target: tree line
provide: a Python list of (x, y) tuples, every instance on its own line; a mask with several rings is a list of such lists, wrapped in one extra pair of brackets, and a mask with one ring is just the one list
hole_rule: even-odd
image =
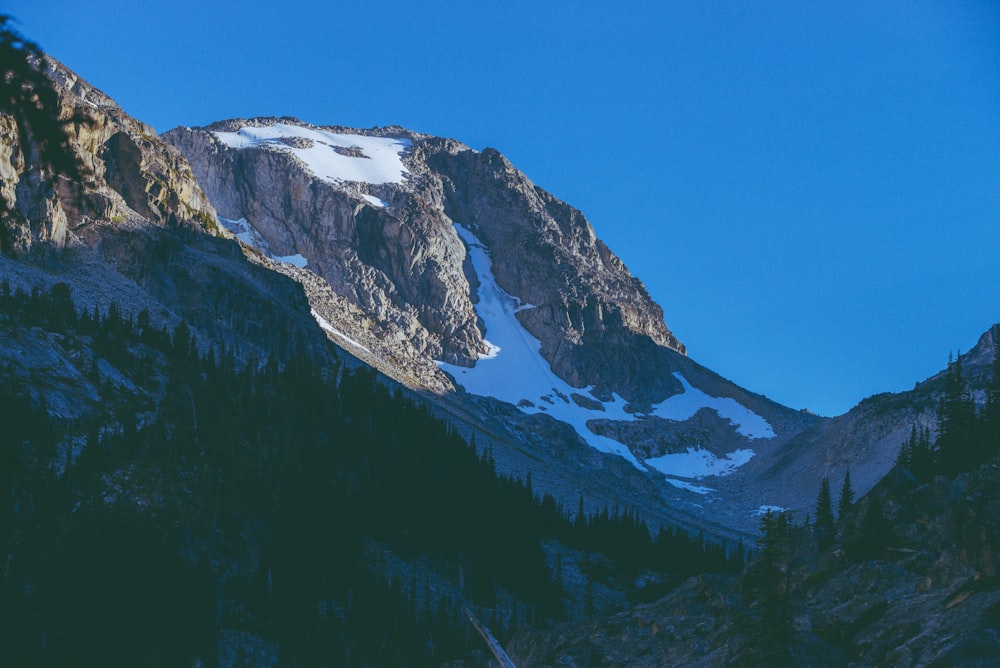
[[(212, 666), (222, 629), (240, 630), (277, 643), (283, 665), (433, 665), (466, 655), (479, 645), (460, 609), (471, 604), (504, 642), (521, 624), (544, 626), (566, 618), (568, 596), (545, 545), (555, 543), (589, 554), (623, 582), (643, 571), (661, 572), (669, 583), (696, 572), (738, 572), (743, 556), (676, 529), (651, 530), (635, 511), (615, 507), (592, 514), (568, 512), (549, 495), (535, 493), (529, 481), (498, 474), (492, 451), (466, 442), (418, 402), (381, 382), (371, 370), (353, 370), (297, 352), (282, 360), (240, 361), (231, 348), (207, 345), (183, 321), (171, 329), (154, 323), (146, 310), (134, 316), (117, 307), (78, 309), (66, 284), (25, 292), (0, 282), (0, 327), (5, 332), (50, 332), (103, 398), (86, 417), (69, 420), (50, 415), (42, 392), (0, 367), (0, 421), (5, 425), (0, 450), (0, 557), (0, 635), (6, 652), (22, 664), (99, 663), (103, 665), (177, 665), (197, 658)], [(425, 576), (408, 575), (398, 562), (425, 564)]]

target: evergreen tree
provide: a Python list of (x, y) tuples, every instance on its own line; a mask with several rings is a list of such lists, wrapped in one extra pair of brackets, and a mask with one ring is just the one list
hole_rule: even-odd
[(940, 469), (945, 476), (953, 477), (963, 471), (969, 470), (976, 463), (975, 430), (975, 406), (963, 375), (961, 354), (953, 360), (950, 360), (945, 382), (945, 389), (938, 408), (938, 433), (937, 444)]
[(744, 580), (744, 592), (750, 601), (751, 614), (746, 627), (747, 644), (743, 649), (742, 664), (773, 667), (790, 665), (790, 646), (793, 640), (792, 607), (788, 597), (787, 569), (789, 560), (791, 527), (787, 513), (774, 513), (769, 511), (762, 519), (761, 529), (762, 533), (759, 556), (749, 568)]
[(884, 556), (885, 550), (891, 541), (890, 524), (884, 514), (883, 505), (879, 498), (869, 495), (870, 499), (857, 534), (850, 542), (848, 546), (848, 554), (858, 560), (865, 560), (880, 559)]
[(814, 525), (814, 532), (816, 537), (817, 543), (821, 549), (830, 545), (833, 541), (834, 529), (834, 519), (830, 486), (829, 479), (825, 476), (821, 482), (816, 504), (816, 519)]
[(986, 404), (984, 408), (982, 422), (982, 445), (984, 449), (984, 460), (997, 454), (1000, 450), (1000, 324), (995, 324), (991, 331), (993, 346), (993, 357), (990, 383), (987, 390)]
[(854, 494), (851, 483), (850, 469), (847, 469), (841, 490), (838, 505), (838, 518), (843, 518), (845, 514), (849, 511), (854, 501)]

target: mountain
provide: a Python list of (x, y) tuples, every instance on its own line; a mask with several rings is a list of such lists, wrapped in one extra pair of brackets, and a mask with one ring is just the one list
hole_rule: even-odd
[[(936, 409), (954, 382), (953, 367), (903, 393), (872, 396), (841, 417), (826, 419), (791, 410), (733, 384), (687, 357), (642, 285), (597, 238), (582, 214), (533, 185), (500, 154), (395, 127), (369, 130), (311, 126), (292, 119), (237, 120), (169, 133), (162, 139), (64, 66), (47, 65), (84, 179), (54, 170), (18, 119), (0, 114), (0, 423), (0, 540), (5, 566), (0, 583), (0, 645), (14, 664), (86, 662), (127, 665), (334, 663), (436, 665), (459, 657), (469, 666), (487, 663), (459, 610), (470, 606), (523, 664), (746, 665), (884, 663), (985, 665), (997, 655), (996, 460), (946, 479), (892, 465), (912, 426), (936, 427)], [(860, 499), (829, 532), (799, 523), (813, 508), (821, 477), (838, 480), (849, 467)], [(973, 397), (983, 404), (993, 379), (994, 332), (959, 360)], [(758, 539), (759, 551), (747, 566), (735, 540)], [(731, 541), (727, 549), (677, 527)]]
[(736, 474), (749, 461), (770, 460), (791, 438), (821, 419), (784, 407), (737, 386), (688, 358), (642, 284), (596, 236), (583, 214), (538, 187), (494, 149), (474, 150), (456, 141), (394, 127), (366, 130), (313, 126), (293, 119), (262, 118), (224, 121), (204, 128), (177, 128), (163, 136), (186, 156), (221, 220), (249, 249), (279, 261), (279, 270), (303, 282), (312, 308), (336, 344), (394, 379), (423, 392), (479, 438), (491, 439), (501, 466), (520, 475), (532, 474), (534, 482), (570, 507), (581, 494), (590, 506), (624, 503), (659, 521), (706, 529), (716, 535), (734, 538), (755, 526), (758, 508), (777, 503), (766, 490), (758, 494), (754, 482)]
[[(106, 308), (112, 302), (131, 317), (146, 309), (153, 323), (172, 328), (183, 320), (191, 327), (202, 346), (211, 342), (232, 347), (241, 359), (286, 356), (296, 344), (317, 351), (325, 346), (297, 284), (278, 274), (248, 261), (216, 221), (216, 215), (183, 156), (160, 139), (151, 128), (124, 113), (114, 101), (53, 60), (47, 69), (59, 98), (63, 117), (80, 117), (67, 128), (72, 149), (90, 176), (85, 183), (73, 183), (42, 165), (36, 139), (21, 134), (13, 117), (0, 116), (0, 170), (5, 213), (0, 220), (0, 236), (4, 241), (0, 272), (13, 288), (46, 288), (58, 282), (67, 283), (80, 306)], [(83, 407), (66, 405), (64, 410), (80, 412)]]

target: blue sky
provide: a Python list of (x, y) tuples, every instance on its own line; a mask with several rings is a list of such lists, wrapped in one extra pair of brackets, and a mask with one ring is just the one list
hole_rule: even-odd
[(875, 392), (904, 390), (943, 367), (951, 350), (968, 348), (1000, 315), (1000, 4), (983, 0), (844, 2), (432, 2), (258, 2), (8, 0), (4, 9), (18, 20), (21, 31), (158, 131), (234, 117), (287, 114), (313, 123), (366, 127), (395, 124), (502, 151), (537, 184), (585, 212), (597, 232), (647, 286), (692, 357), (730, 379), (793, 407), (836, 415)]

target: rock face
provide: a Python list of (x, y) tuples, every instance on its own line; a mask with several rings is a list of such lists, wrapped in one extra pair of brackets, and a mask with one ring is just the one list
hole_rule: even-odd
[(130, 117), (112, 100), (56, 61), (50, 59), (47, 71), (61, 97), (64, 117), (78, 116), (87, 120), (69, 126), (71, 142), (80, 161), (92, 176), (89, 184), (74, 184), (53, 175), (40, 166), (38, 152), (30, 137), (21, 137), (14, 119), (8, 116), (0, 118), (0, 192), (7, 214), (0, 223), (0, 242), (7, 253), (25, 253), (39, 243), (57, 252), (73, 239), (86, 239), (93, 226), (105, 223), (132, 224), (141, 221), (159, 226), (214, 227), (215, 213), (182, 156), (158, 138), (150, 127)]
[[(596, 236), (582, 214), (534, 185), (495, 150), (474, 151), (459, 143), (395, 128), (362, 131), (333, 128), (319, 129), (287, 119), (257, 119), (249, 121), (228, 121), (201, 129), (178, 128), (164, 135), (188, 157), (203, 188), (223, 218), (249, 221), (275, 256), (303, 255), (310, 269), (375, 321), (395, 324), (415, 356), (468, 367), (489, 350), (475, 310), (475, 279), (466, 268), (466, 249), (454, 228), (457, 222), (473, 230), (490, 250), (496, 281), (505, 292), (534, 307), (517, 315), (524, 327), (541, 342), (541, 353), (558, 376), (577, 387), (595, 386), (640, 401), (660, 400), (678, 389), (672, 379), (622, 373), (622, 369), (662, 366), (662, 350), (684, 351), (663, 322), (663, 314), (642, 285)], [(323, 131), (345, 137), (344, 143), (382, 137), (399, 143), (402, 178), (375, 183), (322, 178), (293, 150), (314, 151)], [(284, 135), (272, 141), (235, 142), (231, 135), (245, 127)], [(360, 161), (377, 161), (358, 146), (340, 152)], [(428, 388), (447, 386), (445, 379), (426, 378)]]
[[(22, 136), (13, 117), (0, 115), (0, 275), (14, 288), (46, 288), (56, 282), (68, 283), (78, 304), (105, 309), (113, 302), (130, 317), (146, 309), (155, 323), (172, 327), (185, 319), (203, 345), (229, 346), (243, 359), (286, 355), (294, 344), (319, 352), (327, 346), (310, 315), (301, 288), (283, 276), (250, 262), (231, 239), (232, 235), (217, 223), (215, 210), (198, 184), (186, 159), (148, 126), (129, 116), (115, 102), (55, 60), (48, 60), (45, 69), (57, 92), (63, 117), (86, 119), (67, 126), (70, 145), (88, 175), (80, 183), (52, 174), (39, 158), (38, 146), (31, 136)], [(72, 376), (54, 374), (51, 402), (60, 402), (59, 388), (78, 396), (82, 405), (70, 407), (76, 416), (94, 392), (74, 386)], [(40, 358), (57, 359), (62, 353), (41, 341), (24, 348)]]
[[(741, 389), (689, 359), (644, 287), (596, 235), (582, 213), (539, 188), (495, 149), (476, 151), (456, 141), (393, 127), (366, 130), (313, 126), (287, 117), (224, 121), (202, 128), (176, 128), (163, 136), (185, 155), (222, 222), (253, 252), (276, 260), (274, 267), (304, 284), (311, 306), (337, 345), (412, 389), (430, 392), (448, 413), (473, 422), (477, 440), (495, 437), (518, 453), (509, 464), (519, 474), (530, 472), (541, 487), (564, 489), (563, 462), (549, 459), (555, 446), (539, 447), (534, 441), (568, 440), (619, 457), (631, 465), (620, 493), (648, 498), (638, 503), (656, 517), (686, 523), (678, 506), (706, 515), (689, 523), (724, 532), (752, 527), (754, 504), (728, 513), (691, 503), (692, 495), (712, 494), (716, 486), (692, 483), (705, 476), (727, 475), (751, 458), (771, 456), (792, 436), (818, 420)], [(580, 486), (556, 497), (568, 505), (575, 503)], [(594, 504), (616, 502), (601, 492)], [(596, 469), (611, 466), (602, 455)]]

